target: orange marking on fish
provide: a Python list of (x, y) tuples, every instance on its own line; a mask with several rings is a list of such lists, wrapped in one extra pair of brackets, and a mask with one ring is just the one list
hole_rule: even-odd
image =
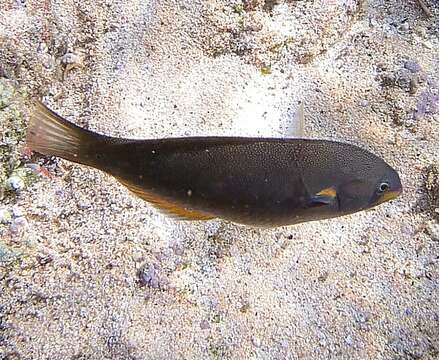
[(335, 198), (337, 195), (336, 189), (333, 187), (328, 187), (330, 188), (326, 188), (317, 193), (316, 195), (321, 196), (325, 196), (333, 198)]

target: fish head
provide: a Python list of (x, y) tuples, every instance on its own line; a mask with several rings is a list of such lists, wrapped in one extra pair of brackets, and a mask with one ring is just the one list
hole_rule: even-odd
[(402, 193), (402, 186), (398, 173), (380, 157), (365, 149), (355, 145), (341, 142), (309, 139), (303, 141), (301, 149), (301, 170), (305, 187), (309, 197), (306, 217), (313, 219), (329, 218), (351, 214), (359, 211), (366, 210), (385, 202), (394, 199)]
[(390, 166), (381, 159), (377, 158), (367, 166), (367, 172), (360, 168), (358, 172), (353, 172), (350, 176), (346, 176), (339, 185), (337, 191), (337, 196), (339, 211), (346, 214), (371, 208), (396, 198), (402, 193), (402, 185), (398, 173)]

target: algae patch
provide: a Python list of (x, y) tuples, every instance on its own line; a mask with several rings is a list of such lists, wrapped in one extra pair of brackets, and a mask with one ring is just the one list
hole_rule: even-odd
[(8, 265), (19, 259), (20, 254), (15, 251), (4, 243), (0, 241), (0, 267)]
[(9, 190), (17, 191), (21, 190), (34, 179), (32, 172), (23, 167), (21, 151), (24, 141), (26, 133), (26, 124), (23, 113), (24, 101), (26, 94), (17, 90), (13, 82), (6, 79), (0, 79), (0, 199), (4, 198), (5, 193)]

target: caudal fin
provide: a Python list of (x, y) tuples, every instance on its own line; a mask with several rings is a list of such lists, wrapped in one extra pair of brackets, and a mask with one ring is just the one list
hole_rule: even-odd
[(27, 145), (33, 150), (45, 155), (50, 155), (60, 157), (72, 161), (86, 164), (88, 161), (90, 146), (99, 135), (82, 128), (64, 119), (49, 109), (41, 101), (35, 101), (30, 118), (30, 121), (27, 133)]

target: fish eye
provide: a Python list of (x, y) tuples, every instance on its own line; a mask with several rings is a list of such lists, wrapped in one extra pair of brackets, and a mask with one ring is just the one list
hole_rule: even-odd
[(380, 184), (378, 190), (381, 193), (385, 192), (389, 190), (390, 186), (388, 182), (384, 182)]

